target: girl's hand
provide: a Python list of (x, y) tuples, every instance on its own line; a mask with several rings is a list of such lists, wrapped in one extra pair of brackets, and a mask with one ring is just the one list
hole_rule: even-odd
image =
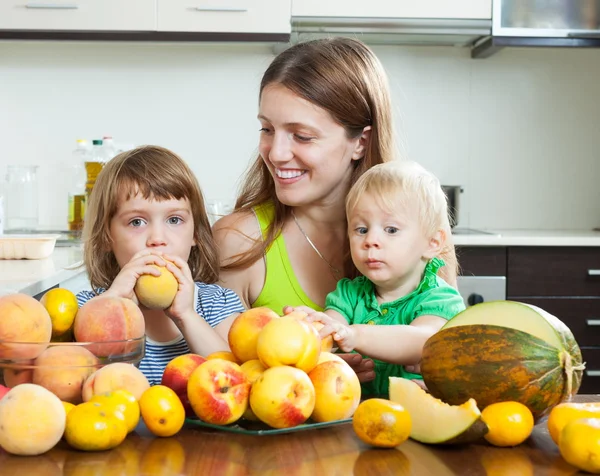
[(164, 255), (167, 269), (173, 273), (179, 284), (177, 293), (171, 305), (165, 312), (181, 330), (184, 319), (193, 318), (197, 318), (197, 314), (194, 306), (195, 290), (195, 284), (188, 263), (178, 257), (169, 255)]
[(106, 291), (104, 295), (108, 296), (119, 297), (130, 299), (139, 304), (134, 291), (135, 284), (140, 276), (147, 275), (160, 276), (160, 271), (151, 265), (164, 266), (166, 265), (161, 253), (154, 251), (144, 250), (135, 254), (127, 264), (122, 268), (110, 287)]

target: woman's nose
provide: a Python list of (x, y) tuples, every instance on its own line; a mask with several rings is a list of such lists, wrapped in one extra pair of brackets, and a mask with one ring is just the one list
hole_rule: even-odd
[(269, 155), (269, 160), (274, 163), (287, 162), (293, 158), (293, 154), (291, 149), (291, 145), (290, 134), (285, 132), (275, 132), (272, 138), (270, 146)]

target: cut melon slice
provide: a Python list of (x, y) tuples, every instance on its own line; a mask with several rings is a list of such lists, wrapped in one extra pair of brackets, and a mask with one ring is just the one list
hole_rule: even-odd
[(481, 419), (481, 414), (474, 399), (470, 399), (461, 405), (449, 405), (437, 399), (423, 390), (419, 385), (412, 381), (404, 378), (390, 377), (389, 394), (389, 400), (400, 404), (411, 414), (412, 424), (410, 438), (422, 443), (435, 444), (450, 444), (467, 443), (479, 439), (487, 433), (488, 429)]

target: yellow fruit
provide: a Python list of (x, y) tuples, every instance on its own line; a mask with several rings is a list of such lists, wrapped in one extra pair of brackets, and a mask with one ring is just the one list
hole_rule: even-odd
[(596, 418), (585, 418), (572, 421), (565, 426), (562, 431), (559, 440), (559, 449), (562, 456), (568, 463), (578, 468), (591, 473), (600, 474), (600, 419)]
[(383, 399), (374, 398), (363, 401), (356, 410), (353, 416), (353, 428), (358, 437), (364, 442), (373, 446), (390, 448), (399, 445), (408, 439), (411, 429), (411, 418), (409, 413), (399, 404)]
[(63, 406), (67, 415), (76, 405), (73, 404), (69, 402), (63, 401), (62, 402)]
[(136, 428), (140, 418), (140, 409), (139, 404), (135, 397), (129, 392), (123, 389), (118, 389), (112, 391), (99, 394), (93, 396), (89, 401), (102, 403), (107, 408), (113, 409), (123, 414), (128, 431), (131, 432)]
[(142, 417), (147, 427), (154, 435), (159, 436), (166, 437), (174, 435), (182, 428), (185, 418), (185, 410), (177, 394), (171, 388), (161, 385), (156, 385), (151, 387), (143, 393), (139, 403)]
[(127, 435), (127, 427), (124, 421), (125, 417), (121, 414), (120, 418), (114, 414), (118, 411), (107, 407), (98, 402), (87, 402), (79, 405), (72, 409), (67, 416), (65, 432), (65, 438), (69, 445), (77, 449), (87, 451), (101, 451), (111, 449), (121, 444)]
[(72, 328), (74, 320), (78, 310), (78, 304), (75, 294), (66, 289), (60, 288), (54, 288), (45, 293), (40, 300), (41, 304), (45, 307), (49, 314), (52, 322), (52, 339), (57, 338), (68, 332)]
[(483, 410), (481, 417), (488, 427), (489, 432), (483, 436), (492, 445), (503, 447), (519, 445), (529, 437), (534, 427), (534, 420), (531, 411), (524, 405), (518, 402), (511, 401), (494, 403), (488, 406)]
[(558, 445), (561, 432), (564, 427), (571, 421), (582, 418), (600, 418), (600, 403), (574, 403), (570, 402), (557, 405), (552, 410), (548, 419), (547, 424), (550, 435), (554, 442)]

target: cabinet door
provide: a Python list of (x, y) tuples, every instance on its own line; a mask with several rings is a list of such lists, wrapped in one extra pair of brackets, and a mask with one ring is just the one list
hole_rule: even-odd
[(290, 33), (291, 0), (158, 0), (158, 31), (183, 32), (262, 33)]
[(349, 1), (345, 0), (292, 0), (292, 16), (307, 17), (354, 17), (411, 18), (434, 19), (432, 18), (449, 19), (491, 19), (492, 0), (372, 0), (368, 2), (353, 0)]
[(44, 30), (121, 31), (151, 31), (156, 29), (156, 0), (1, 0), (0, 5), (0, 29), (21, 30)]

